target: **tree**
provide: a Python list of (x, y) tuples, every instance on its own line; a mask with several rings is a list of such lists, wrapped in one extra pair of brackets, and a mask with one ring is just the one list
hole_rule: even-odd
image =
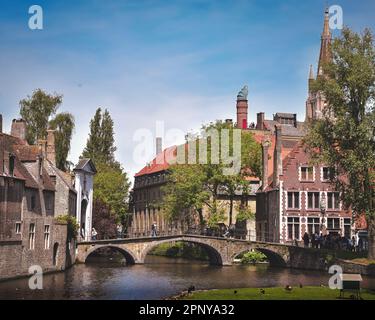
[(50, 118), (55, 115), (62, 102), (62, 95), (56, 94), (52, 95), (47, 93), (40, 89), (34, 91), (32, 96), (20, 101), (20, 116), (26, 121), (27, 127), (26, 137), (29, 144), (36, 144), (38, 139), (46, 139), (47, 135), (47, 129), (50, 128), (56, 130), (55, 135), (56, 165), (60, 170), (66, 171), (70, 164), (67, 159), (70, 150), (72, 135), (75, 127), (74, 118), (70, 113), (66, 113), (57, 114), (54, 118)]
[[(161, 205), (166, 216), (171, 220), (186, 220), (186, 215), (198, 214), (201, 230), (206, 224), (213, 227), (225, 218), (225, 212), (223, 206), (218, 200), (220, 194), (225, 194), (229, 196), (230, 203), (229, 208), (229, 224), (233, 223), (232, 218), (233, 212), (234, 198), (238, 190), (242, 191), (243, 200), (247, 198), (248, 190), (249, 186), (247, 180), (247, 176), (259, 176), (261, 169), (261, 147), (254, 139), (252, 133), (241, 131), (241, 155), (240, 172), (230, 175), (225, 175), (223, 169), (229, 165), (223, 163), (220, 150), (219, 163), (213, 163), (211, 155), (213, 147), (212, 144), (212, 137), (208, 137), (207, 150), (207, 164), (178, 164), (171, 166), (169, 170), (169, 180), (167, 184), (163, 189), (164, 197)], [(218, 121), (202, 127), (203, 131), (208, 134), (214, 128), (219, 134), (219, 143), (221, 146), (221, 130), (228, 129), (229, 133), (229, 153), (233, 155), (233, 126), (229, 124)], [(197, 163), (199, 159), (199, 143), (197, 143), (196, 156)], [(207, 217), (203, 217), (203, 208), (207, 208), (208, 213)], [(199, 141), (202, 137), (193, 136), (193, 139)], [(246, 201), (244, 200), (243, 206), (246, 207)]]
[(28, 96), (27, 98), (20, 101), (20, 113), (21, 117), (25, 120), (27, 124), (27, 128), (26, 137), (29, 144), (36, 144), (38, 139), (45, 139), (47, 134), (48, 124), (51, 116), (53, 116), (62, 102), (62, 95), (56, 94), (52, 95), (46, 93), (40, 89), (38, 89), (33, 92), (32, 97)]
[(168, 183), (162, 189), (164, 196), (163, 200), (161, 204), (162, 209), (168, 220), (172, 221), (179, 220), (186, 218), (187, 217), (180, 217), (185, 213), (189, 214), (188, 218), (193, 219), (195, 218), (190, 215), (192, 210), (198, 214), (199, 223), (202, 231), (206, 223), (203, 214), (203, 206), (209, 204), (210, 196), (209, 191), (205, 189), (206, 176), (201, 165), (180, 165), (175, 165), (170, 168), (168, 179)]
[(102, 141), (101, 143), (102, 153), (104, 158), (104, 162), (114, 164), (115, 162), (115, 158), (114, 154), (117, 148), (114, 145), (114, 123), (107, 109), (104, 113), (103, 115), (101, 127), (101, 137)]
[(94, 178), (94, 199), (99, 200), (105, 204), (110, 208), (110, 211), (114, 216), (120, 223), (127, 213), (128, 209), (127, 200), (130, 184), (127, 177), (126, 173), (120, 168), (115, 168), (107, 164), (101, 163), (96, 164), (97, 169), (97, 173)]
[(70, 164), (67, 160), (71, 145), (71, 141), (75, 125), (74, 118), (71, 114), (67, 113), (60, 113), (52, 120), (51, 120), (49, 124), (51, 129), (55, 130), (55, 137), (56, 159), (56, 165), (60, 170), (64, 171), (68, 170)]
[[(116, 161), (114, 154), (116, 150), (114, 143), (114, 123), (108, 111), (102, 112), (101, 108), (97, 108), (94, 118), (90, 121), (90, 132), (85, 149), (82, 154), (83, 157), (92, 159), (96, 165), (97, 173), (94, 178), (94, 198), (100, 206), (105, 205), (115, 221), (122, 224), (126, 230), (130, 222), (128, 214), (128, 194), (130, 186), (127, 175), (124, 171), (120, 163)], [(93, 212), (97, 212), (96, 207)]]
[(111, 215), (111, 210), (109, 206), (100, 200), (96, 199), (93, 205), (93, 226), (98, 233), (98, 239), (112, 239), (116, 238), (117, 234), (117, 223), (116, 218), (112, 213)]
[(360, 35), (345, 28), (339, 38), (335, 39), (332, 45), (333, 61), (323, 65), (324, 76), (319, 77), (313, 86), (313, 90), (322, 92), (327, 102), (322, 118), (311, 123), (308, 134), (305, 138), (306, 148), (310, 154), (313, 162), (323, 162), (336, 170), (331, 180), (340, 192), (342, 200), (346, 206), (352, 208), (354, 219), (362, 214), (366, 214), (369, 238), (369, 251), (368, 255), (370, 259), (375, 259), (375, 209), (373, 205), (375, 174), (375, 111), (374, 107), (375, 97), (375, 59), (374, 38), (371, 32), (367, 29)]
[(88, 158), (92, 159), (95, 163), (99, 163), (99, 162), (113, 165), (114, 166), (119, 167), (119, 163), (115, 162), (115, 154), (116, 148), (114, 145), (114, 130), (113, 128), (114, 124), (112, 119), (107, 109), (103, 114), (101, 108), (97, 108), (94, 118), (90, 122), (90, 132), (88, 140), (85, 148), (82, 155), (84, 158)]

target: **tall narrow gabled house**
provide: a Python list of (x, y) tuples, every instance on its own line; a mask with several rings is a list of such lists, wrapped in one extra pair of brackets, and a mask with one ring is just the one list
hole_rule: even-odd
[(264, 141), (262, 146), (263, 150), (263, 167), (268, 169), (263, 171), (263, 185), (257, 194), (256, 220), (257, 240), (281, 243), (293, 243), (301, 240), (306, 231), (309, 235), (319, 233), (344, 236), (350, 239), (353, 234), (352, 214), (350, 210), (344, 207), (340, 200), (340, 196), (331, 182), (330, 178), (334, 171), (323, 164), (312, 166), (309, 161), (309, 157), (305, 150), (302, 142), (296, 143), (292, 150), (285, 148), (285, 139), (282, 126), (276, 126), (275, 131), (275, 138), (271, 141)]

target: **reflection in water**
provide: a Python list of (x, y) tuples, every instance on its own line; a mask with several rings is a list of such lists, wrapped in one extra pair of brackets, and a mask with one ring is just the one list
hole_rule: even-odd
[[(329, 274), (325, 273), (312, 271), (273, 268), (266, 265), (248, 266), (214, 267), (198, 261), (190, 261), (150, 256), (146, 260), (147, 264), (143, 265), (125, 266), (123, 261), (111, 261), (99, 259), (95, 263), (83, 265), (75, 265), (64, 273), (49, 274), (44, 277), (44, 289), (33, 291), (28, 288), (28, 279), (19, 279), (0, 283), (0, 299), (122, 299), (126, 300), (139, 299), (161, 299), (178, 293), (193, 285), (198, 289), (283, 286), (287, 285), (296, 286), (300, 284), (307, 285), (328, 285)], [(362, 287), (375, 288), (375, 278), (364, 278)]]

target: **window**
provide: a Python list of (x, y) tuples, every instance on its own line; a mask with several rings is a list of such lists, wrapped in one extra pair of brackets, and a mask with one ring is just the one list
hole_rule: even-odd
[(323, 175), (323, 181), (325, 181), (333, 179), (335, 174), (334, 171), (335, 171), (334, 168), (327, 167), (323, 167), (322, 169)]
[(15, 160), (15, 155), (11, 154), (9, 156), (9, 174), (10, 176), (14, 176)]
[(50, 225), (45, 225), (44, 228), (44, 247), (45, 249), (49, 249), (50, 247)]
[(318, 192), (308, 192), (308, 209), (319, 209), (320, 207), (320, 193)]
[(320, 219), (318, 218), (308, 218), (308, 232), (310, 235), (313, 234), (318, 233), (319, 235), (320, 229)]
[(29, 248), (30, 250), (34, 250), (35, 248), (35, 224), (31, 223), (33, 224), (30, 224), (29, 229)]
[(339, 193), (337, 192), (328, 192), (327, 195), (327, 205), (328, 209), (334, 210), (335, 209), (339, 209), (339, 202), (340, 204)]
[(351, 219), (349, 218), (345, 218), (344, 221), (344, 236), (349, 239), (351, 238)]
[(340, 229), (340, 223), (339, 218), (329, 218), (327, 219), (328, 229)]
[(21, 222), (16, 222), (15, 227), (15, 233), (17, 234), (21, 234)]
[(299, 193), (300, 192), (288, 192), (288, 208), (291, 209), (298, 209), (300, 208)]
[(291, 240), (295, 240), (293, 239), (299, 240), (300, 238), (300, 218), (298, 217), (288, 217), (288, 239)]
[(304, 181), (313, 181), (314, 179), (313, 173), (314, 173), (313, 167), (301, 167), (301, 180)]

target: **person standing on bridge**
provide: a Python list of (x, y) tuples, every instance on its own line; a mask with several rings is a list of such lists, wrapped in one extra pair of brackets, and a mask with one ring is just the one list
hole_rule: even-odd
[(92, 235), (92, 240), (95, 240), (93, 241), (97, 240), (97, 232), (95, 228), (92, 228), (91, 237)]
[(151, 235), (152, 237), (156, 237), (157, 235), (157, 225), (155, 221), (154, 221), (151, 227), (151, 231), (152, 231)]
[(306, 248), (310, 246), (309, 245), (310, 240), (309, 236), (307, 232), (306, 231), (303, 237), (304, 245)]

